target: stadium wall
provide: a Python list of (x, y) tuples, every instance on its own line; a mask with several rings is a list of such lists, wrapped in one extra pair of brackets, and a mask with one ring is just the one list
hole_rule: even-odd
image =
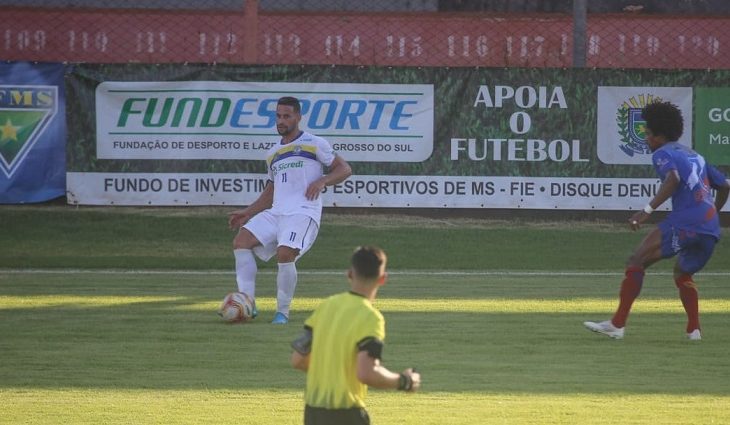
[[(664, 14), (647, 6), (644, 13), (596, 13), (627, 10), (615, 2), (586, 2), (587, 16), (572, 15), (567, 1), (551, 1), (549, 10), (535, 6), (549, 2), (522, 2), (524, 10), (494, 8), (495, 2), (464, 1), (460, 10), (452, 10), (453, 3), (429, 0), (378, 2), (264, 0), (152, 1), (71, 0), (56, 4), (54, 0), (0, 0), (4, 20), (0, 48), (8, 64), (33, 69), (31, 61), (64, 64), (68, 97), (68, 202), (75, 204), (128, 205), (214, 205), (250, 203), (263, 183), (262, 147), (274, 140), (270, 106), (274, 94), (297, 94), (306, 102), (305, 127), (330, 139), (355, 168), (356, 175), (348, 183), (325, 192), (326, 205), (356, 208), (448, 208), (620, 210), (640, 206), (656, 186), (635, 111), (652, 98), (669, 99), (681, 105), (690, 124), (683, 140), (726, 168), (730, 114), (727, 85), (730, 62), (727, 16), (694, 7), (682, 16)], [(175, 110), (183, 92), (204, 111), (193, 117), (191, 107)], [(28, 166), (16, 152), (4, 169), (6, 176)], [(126, 112), (128, 128), (118, 128), (124, 106), (132, 94), (142, 99)], [(162, 119), (168, 98), (173, 116), (179, 110), (177, 127)], [(675, 3), (687, 8), (690, 2), (662, 2), (669, 13)], [(21, 81), (23, 72), (16, 72), (2, 83)], [(5, 88), (8, 93), (36, 93), (13, 86)], [(24, 112), (3, 110), (1, 119)], [(241, 146), (232, 150), (219, 142), (235, 142)], [(3, 136), (11, 135), (15, 127), (6, 125)], [(35, 196), (19, 202), (38, 202)]]

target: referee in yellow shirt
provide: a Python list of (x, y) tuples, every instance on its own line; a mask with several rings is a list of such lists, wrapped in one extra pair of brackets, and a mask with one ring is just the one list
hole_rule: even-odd
[(380, 363), (385, 335), (385, 322), (383, 316), (372, 304), (379, 288), (387, 279), (386, 267), (387, 257), (382, 249), (370, 246), (363, 246), (356, 249), (351, 258), (351, 266), (348, 272), (350, 291), (331, 296), (322, 303), (305, 322), (304, 333), (292, 343), (293, 352), (291, 358), (292, 367), (307, 372), (304, 420), (305, 425), (335, 425), (370, 424), (364, 401), (368, 386), (384, 389), (396, 389), (406, 391), (416, 391), (420, 386), (420, 374), (409, 368), (399, 374), (389, 370)]

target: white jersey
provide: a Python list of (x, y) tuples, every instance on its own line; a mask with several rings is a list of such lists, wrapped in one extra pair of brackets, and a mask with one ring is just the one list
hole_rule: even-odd
[(302, 132), (293, 142), (285, 144), (278, 143), (267, 152), (267, 163), (268, 175), (274, 186), (273, 204), (271, 209), (272, 213), (282, 215), (303, 214), (309, 216), (319, 225), (321, 217), (322, 203), (321, 196), (311, 201), (306, 198), (306, 190), (311, 183), (323, 176), (323, 165), (330, 166), (334, 160), (336, 155), (330, 144), (324, 139), (306, 132)]

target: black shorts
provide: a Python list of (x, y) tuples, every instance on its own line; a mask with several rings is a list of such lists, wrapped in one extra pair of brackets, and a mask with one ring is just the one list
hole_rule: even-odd
[(370, 425), (370, 420), (365, 408), (331, 409), (313, 407), (306, 405), (304, 413), (304, 425)]

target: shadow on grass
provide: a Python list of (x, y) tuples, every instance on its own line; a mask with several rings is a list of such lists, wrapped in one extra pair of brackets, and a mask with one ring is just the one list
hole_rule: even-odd
[[(615, 300), (618, 294), (621, 278), (621, 272), (565, 275), (546, 273), (537, 275), (523, 274), (440, 275), (396, 273), (391, 275), (387, 284), (380, 289), (379, 298), (391, 298), (431, 300), (454, 299), (499, 299), (562, 300), (576, 298), (604, 298)], [(124, 273), (84, 272), (63, 274), (19, 272), (13, 273), (0, 271), (0, 296), (48, 296), (59, 295), (92, 296), (162, 296), (209, 297), (206, 301), (222, 299), (224, 294), (236, 289), (234, 274), (197, 272), (191, 274), (156, 272)], [(346, 290), (348, 286), (345, 276), (345, 270), (307, 273), (306, 269), (299, 276), (296, 297), (321, 298)], [(670, 275), (650, 272), (646, 276), (641, 298), (659, 297), (676, 298), (676, 288)], [(727, 276), (712, 275), (704, 276), (700, 274), (696, 279), (701, 292), (701, 297), (730, 298), (730, 285), (726, 284)], [(257, 276), (257, 296), (275, 296), (276, 273), (266, 271)]]
[[(646, 313), (633, 315), (624, 341), (616, 341), (585, 331), (581, 321), (606, 318), (606, 313), (587, 314), (557, 313), (515, 313), (387, 312), (386, 316), (388, 333), (383, 363), (396, 371), (414, 365), (424, 373), (425, 391), (504, 393), (583, 393), (690, 394), (730, 395), (725, 372), (730, 368), (730, 330), (726, 327), (730, 314), (703, 314), (706, 339), (696, 344), (684, 340), (684, 314)], [(96, 307), (78, 306), (0, 309), (0, 386), (4, 388), (90, 388), (169, 389), (295, 389), (304, 387), (304, 375), (288, 367), (289, 342), (297, 335), (309, 311), (294, 311), (289, 326), (274, 326), (267, 323), (272, 311), (262, 311), (256, 322), (242, 325), (223, 324), (212, 311), (190, 310), (191, 305), (210, 302), (210, 298), (190, 296), (182, 299)]]

